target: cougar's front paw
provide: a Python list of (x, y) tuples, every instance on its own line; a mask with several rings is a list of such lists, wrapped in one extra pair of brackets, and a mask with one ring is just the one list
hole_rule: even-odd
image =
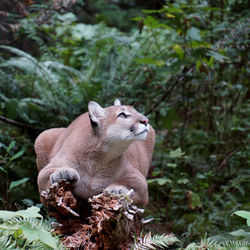
[(80, 177), (76, 170), (75, 170), (71, 168), (66, 167), (62, 167), (55, 170), (50, 176), (50, 180), (51, 184), (52, 184), (59, 181), (63, 179), (67, 181), (74, 182), (78, 181), (80, 178)]
[(129, 191), (125, 186), (121, 185), (112, 185), (108, 186), (105, 190), (106, 191), (109, 193), (114, 194), (127, 194)]

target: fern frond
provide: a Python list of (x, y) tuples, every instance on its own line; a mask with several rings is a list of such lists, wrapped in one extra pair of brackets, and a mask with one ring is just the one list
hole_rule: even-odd
[(219, 242), (210, 238), (206, 239), (202, 239), (200, 243), (191, 243), (184, 249), (187, 250), (198, 250), (203, 249), (216, 250), (220, 249), (218, 250), (248, 250), (250, 246), (250, 242), (246, 241), (237, 241), (231, 240), (223, 242)]
[(5, 250), (10, 250), (17, 249), (15, 250), (20, 249), (16, 247), (16, 243), (12, 241), (11, 237), (6, 237), (2, 236), (1, 238), (0, 236), (0, 249)]
[(58, 70), (64, 70), (71, 74), (72, 76), (76, 76), (80, 78), (79, 79), (83, 81), (87, 79), (85, 77), (82, 73), (75, 69), (71, 67), (65, 65), (61, 63), (52, 61), (47, 61), (42, 64), (44, 64), (46, 68), (52, 68)]
[[(0, 49), (3, 49), (11, 53), (15, 54), (15, 57), (11, 57), (5, 61), (2, 57), (0, 64), (0, 80), (4, 82), (11, 82), (12, 86), (12, 90), (16, 87), (15, 95), (18, 94), (17, 98), (18, 100), (17, 104), (18, 108), (16, 108), (17, 117), (21, 117), (21, 119), (32, 123), (38, 122), (32, 119), (32, 110), (41, 110), (41, 106), (45, 110), (55, 110), (59, 112), (66, 111), (72, 108), (72, 103), (80, 103), (83, 99), (87, 99), (87, 94), (85, 90), (86, 78), (81, 72), (73, 68), (52, 60), (41, 62), (30, 55), (18, 49), (8, 46), (0, 46)], [(39, 106), (31, 104), (27, 98), (19, 100), (24, 96), (33, 96), (37, 99), (41, 100)], [(6, 85), (1, 86), (2, 93), (9, 93), (10, 91)], [(1, 99), (8, 104), (8, 99), (3, 95)], [(68, 113), (72, 113), (71, 109)]]
[(198, 250), (199, 248), (199, 247), (196, 243), (192, 242), (194, 243), (190, 243), (185, 249), (186, 250)]
[(153, 236), (152, 237), (151, 232), (150, 232), (143, 237), (145, 238), (137, 239), (139, 241), (135, 243), (134, 248), (135, 250), (144, 249), (142, 250), (151, 249), (156, 249), (156, 247), (162, 249), (163, 249), (171, 245), (176, 242), (180, 242), (179, 241), (172, 233), (170, 234), (155, 235)]
[(232, 249), (238, 249), (239, 247), (243, 249), (242, 250), (246, 248), (247, 249), (249, 249), (250, 247), (250, 242), (248, 241), (243, 240), (245, 241), (228, 240), (230, 241), (222, 242), (221, 241), (221, 245), (224, 247)]
[(18, 249), (19, 246), (22, 250), (24, 245), (29, 248), (36, 249), (60, 249), (63, 247), (59, 243), (58, 237), (53, 237), (51, 234), (51, 229), (48, 223), (42, 219), (28, 217), (25, 218), (17, 216), (19, 217), (13, 217), (5, 221), (4, 223), (0, 224), (0, 249)]
[[(26, 71), (29, 70), (33, 69), (33, 73), (37, 75), (38, 74), (45, 78), (46, 81), (49, 81), (50, 84), (56, 81), (57, 80), (55, 75), (42, 63), (41, 63), (36, 59), (34, 57), (23, 51), (13, 47), (7, 46), (2, 45), (1, 47), (0, 45), (0, 49), (4, 49), (19, 56), (18, 58), (13, 58), (13, 60), (10, 59), (6, 62), (1, 64), (2, 67), (7, 66), (15, 66), (21, 68)], [(24, 65), (21, 64), (24, 63)], [(28, 65), (29, 67), (26, 66)]]
[(19, 56), (19, 57), (23, 57), (26, 58), (31, 61), (35, 64), (39, 63), (38, 62), (35, 58), (28, 54), (29, 53), (23, 52), (23, 51), (13, 47), (4, 45), (1, 45), (0, 48), (1, 49), (7, 50), (8, 51)]

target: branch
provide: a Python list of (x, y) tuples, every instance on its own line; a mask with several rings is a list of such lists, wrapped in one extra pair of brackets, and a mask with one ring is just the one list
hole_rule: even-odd
[(235, 148), (237, 149), (233, 150), (226, 155), (226, 156), (216, 168), (218, 170), (222, 168), (226, 163), (227, 165), (227, 163), (231, 157), (241, 149), (241, 147), (238, 147), (240, 148)]
[[(185, 67), (184, 67), (180, 75), (176, 78), (174, 82), (170, 87), (162, 96), (145, 114), (146, 115), (147, 115), (151, 113), (164, 101), (173, 90), (176, 86), (178, 82), (183, 81), (184, 78), (186, 74), (190, 73), (193, 69), (193, 67), (192, 67), (189, 69), (188, 69)], [(172, 81), (174, 77), (172, 76), (166, 83), (167, 85), (167, 83)]]
[[(147, 115), (151, 113), (163, 102), (172, 91), (175, 88), (176, 84), (177, 81), (175, 81), (173, 85), (172, 83), (172, 85), (163, 95), (150, 109), (151, 110), (147, 111), (145, 115)], [(173, 80), (172, 79), (172, 77), (171, 77), (169, 81)]]
[(45, 130), (46, 129), (33, 127), (32, 126), (16, 121), (5, 117), (0, 115), (0, 120), (6, 123), (8, 123), (15, 126), (30, 130), (38, 131), (41, 132)]

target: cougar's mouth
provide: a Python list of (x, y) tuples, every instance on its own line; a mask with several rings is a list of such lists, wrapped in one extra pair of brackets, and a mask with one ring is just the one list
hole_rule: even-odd
[(147, 134), (148, 134), (149, 130), (150, 129), (146, 128), (142, 131), (141, 132), (137, 132), (137, 130), (133, 125), (130, 129), (130, 133), (132, 133), (128, 136), (126, 137), (131, 139), (135, 138), (133, 139), (139, 139), (139, 141), (141, 136), (142, 138), (140, 139), (146, 138)]
[(148, 132), (148, 130), (146, 129), (141, 132), (134, 135), (137, 136), (142, 134), (146, 132), (147, 134)]

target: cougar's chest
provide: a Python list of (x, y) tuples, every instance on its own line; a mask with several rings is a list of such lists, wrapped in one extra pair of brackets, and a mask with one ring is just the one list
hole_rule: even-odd
[(119, 167), (115, 170), (112, 166), (106, 165), (108, 166), (97, 165), (93, 165), (85, 168), (85, 172), (82, 168), (80, 172), (80, 179), (79, 183), (76, 183), (76, 186), (74, 190), (74, 193), (79, 196), (85, 199), (87, 199), (93, 196), (98, 194), (117, 179), (120, 173), (120, 171)]

